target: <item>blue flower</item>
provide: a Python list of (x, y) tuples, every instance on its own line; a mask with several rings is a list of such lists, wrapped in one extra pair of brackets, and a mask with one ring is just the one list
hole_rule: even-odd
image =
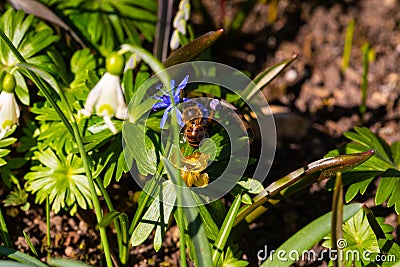
[[(181, 102), (180, 93), (181, 90), (186, 86), (188, 81), (189, 75), (186, 75), (179, 85), (175, 88), (175, 81), (171, 79), (170, 86), (172, 90), (173, 99), (171, 99), (170, 95), (166, 92), (163, 91), (161, 87), (157, 88), (159, 90), (164, 94), (161, 96), (155, 96), (155, 98), (160, 101), (156, 103), (153, 106), (153, 111), (162, 110), (160, 109), (165, 109), (163, 116), (160, 123), (160, 128), (163, 129), (166, 121), (170, 112), (174, 106), (175, 105)], [(184, 126), (184, 122), (182, 120), (182, 114), (177, 108), (176, 110), (177, 116), (177, 120), (180, 126)], [(189, 99), (184, 97), (182, 102), (188, 101), (187, 100)]]

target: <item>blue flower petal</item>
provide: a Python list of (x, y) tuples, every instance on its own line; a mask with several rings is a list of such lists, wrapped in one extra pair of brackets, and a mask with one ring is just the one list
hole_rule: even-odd
[(167, 119), (170, 111), (171, 111), (172, 107), (173, 106), (169, 106), (164, 112), (163, 116), (160, 122), (160, 128), (163, 129), (165, 125)]
[(153, 110), (154, 111), (155, 111), (166, 108), (170, 105), (164, 102), (157, 102), (159, 103), (155, 103), (152, 108)]
[(170, 82), (170, 86), (173, 94), (174, 94), (175, 84), (175, 80), (171, 80)]
[(178, 86), (174, 92), (174, 98), (175, 102), (178, 96), (179, 98), (180, 92), (187, 84), (188, 82), (189, 75), (186, 75), (179, 85)]

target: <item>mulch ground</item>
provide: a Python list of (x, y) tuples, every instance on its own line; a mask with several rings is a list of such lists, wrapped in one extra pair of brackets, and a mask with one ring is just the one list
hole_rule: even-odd
[[(259, 1), (246, 20), (242, 30), (232, 35), (224, 36), (214, 47), (212, 52), (217, 61), (254, 74), (260, 70), (295, 54), (300, 56), (290, 68), (263, 91), (270, 104), (285, 111), (279, 115), (283, 122), (277, 129), (279, 138), (275, 161), (266, 182), (270, 182), (298, 168), (322, 157), (330, 150), (344, 143), (342, 133), (362, 124), (358, 110), (361, 102), (361, 83), (363, 55), (361, 48), (368, 41), (375, 53), (375, 60), (371, 62), (368, 77), (367, 111), (363, 124), (379, 134), (390, 143), (400, 140), (400, 70), (400, 2), (395, 0), (329, 1), (281, 0), (278, 7), (276, 20), (267, 23), (268, 12), (272, 11), (267, 1)], [(258, 265), (257, 251), (266, 245), (272, 249), (276, 248), (296, 231), (312, 220), (330, 210), (331, 194), (323, 189), (323, 184), (316, 184), (307, 191), (298, 193), (261, 217), (246, 230), (239, 242), (245, 258), (254, 266)], [(66, 214), (52, 214), (51, 229), (54, 256), (64, 256), (81, 260), (97, 266), (100, 260), (99, 237), (93, 227), (94, 218), (91, 212), (80, 211), (77, 216), (71, 218)], [(18, 236), (14, 245), (21, 251), (31, 253), (21, 231), (27, 232), (42, 258), (47, 255), (44, 249), (46, 228), (43, 208), (33, 204), (31, 211), (24, 212), (15, 208), (5, 208), (6, 217), (12, 236)], [(131, 249), (131, 256), (137, 266), (174, 266), (178, 264), (178, 231), (174, 225), (167, 234), (165, 245), (157, 255), (154, 251), (151, 239), (141, 246)], [(122, 180), (124, 186), (113, 185), (112, 191), (119, 210), (132, 214), (135, 208), (134, 193), (138, 188), (129, 176)], [(194, 27), (198, 34), (212, 30), (222, 21), (218, 1), (203, 1), (213, 21), (203, 21), (197, 15), (193, 16)], [(347, 25), (351, 19), (355, 19), (355, 29), (350, 64), (346, 72), (341, 70), (343, 49)], [(386, 217), (386, 222), (397, 228), (397, 218), (392, 209), (375, 207), (374, 214)], [(225, 1), (224, 16), (228, 17), (239, 10), (244, 1)], [(374, 188), (365, 196), (360, 196), (357, 200), (373, 206)], [(327, 263), (315, 262), (299, 262), (297, 266), (320, 266)], [(285, 120), (289, 120), (296, 134), (283, 127)]]

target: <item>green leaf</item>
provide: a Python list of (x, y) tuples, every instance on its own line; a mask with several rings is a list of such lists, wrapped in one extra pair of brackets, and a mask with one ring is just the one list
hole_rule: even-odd
[[(213, 266), (209, 242), (208, 243), (206, 232), (200, 217), (199, 212), (197, 207), (185, 207), (184, 209), (186, 217), (188, 234), (193, 244), (194, 245), (189, 247), (194, 250), (191, 254), (194, 258), (195, 266)], [(179, 172), (166, 158), (162, 158), (169, 179), (175, 183), (180, 179)], [(196, 203), (196, 201), (192, 195), (191, 191), (183, 190), (181, 191), (183, 199), (181, 203)], [(177, 220), (178, 225), (181, 220)]]
[(39, 67), (29, 63), (18, 63), (17, 66), (23, 68), (23, 69), (27, 69), (33, 72), (46, 81), (51, 87), (55, 92), (59, 94), (61, 91), (61, 90), (57, 82), (54, 78), (54, 77)]
[(226, 252), (221, 253), (221, 257), (220, 260), (216, 266), (219, 267), (239, 267), (246, 266), (250, 263), (246, 262), (248, 261), (240, 260), (242, 253), (239, 249), (239, 248), (238, 244), (232, 244), (227, 247)]
[(37, 259), (24, 253), (20, 252), (16, 250), (0, 246), (0, 255), (6, 256), (11, 259), (15, 260), (19, 262), (32, 267), (32, 266), (43, 267), (47, 267), (49, 266), (44, 263), (43, 263)]
[(92, 265), (88, 265), (82, 262), (72, 260), (68, 259), (54, 258), (49, 258), (49, 263), (51, 266), (60, 267), (89, 267)]
[(381, 254), (381, 259), (383, 259), (382, 255), (387, 260), (385, 261), (377, 262), (378, 264), (382, 264), (383, 267), (398, 267), (400, 264), (400, 245), (395, 242), (391, 240), (383, 239), (379, 239), (378, 242), (379, 248), (380, 246), (381, 251), (386, 252), (383, 254)]
[(154, 2), (145, 1), (139, 4), (135, 1), (122, 1), (104, 0), (100, 1), (94, 0), (85, 0), (67, 1), (57, 0), (53, 1), (45, 0), (51, 2), (53, 6), (58, 12), (63, 13), (97, 50), (104, 56), (108, 55), (116, 49), (122, 43), (136, 44), (139, 45), (143, 36), (148, 42), (152, 42), (155, 32), (155, 25), (157, 21), (156, 13), (157, 9), (154, 9)]
[(13, 74), (16, 79), (17, 85), (15, 91), (16, 94), (20, 101), (25, 105), (29, 105), (30, 100), (29, 95), (28, 87), (27, 86), (24, 78), (18, 69), (16, 70), (15, 70)]
[(99, 224), (99, 226), (104, 227), (108, 227), (111, 223), (111, 222), (119, 217), (124, 217), (124, 220), (127, 219), (127, 215), (124, 213), (122, 213), (114, 210), (112, 211), (111, 211), (104, 216), (102, 220)]
[(213, 247), (214, 249), (213, 256), (212, 260), (213, 258), (214, 265), (216, 265), (219, 259), (221, 253), (224, 249), (227, 241), (231, 232), (235, 218), (240, 208), (242, 195), (238, 194), (235, 199), (230, 208), (217, 237)]
[(0, 260), (0, 266), (15, 267), (30, 267), (35, 266), (30, 264), (25, 264), (12, 261), (6, 260)]
[(396, 211), (400, 215), (400, 171), (392, 169), (388, 169), (381, 175), (381, 179), (375, 196), (375, 203), (378, 205), (382, 204), (384, 201), (388, 200), (388, 207), (395, 205)]
[[(304, 251), (310, 249), (313, 245), (321, 240), (325, 236), (329, 233), (331, 226), (331, 219), (332, 213), (330, 212), (318, 218), (301, 229), (295, 234), (291, 237), (275, 251), (284, 252), (286, 253), (286, 255), (279, 255), (282, 257), (286, 257), (287, 261), (282, 261), (274, 254), (266, 259), (264, 263), (260, 266), (265, 267), (280, 267), (289, 266), (295, 261), (286, 256), (287, 254), (290, 251), (297, 251), (299, 256)], [(343, 220), (346, 221), (355, 215), (361, 208), (361, 204), (352, 204), (350, 205), (344, 206)], [(262, 258), (261, 255), (256, 255)]]
[(143, 126), (125, 122), (124, 127), (124, 136), (125, 148), (124, 153), (127, 153), (135, 159), (138, 168), (141, 174), (145, 175), (150, 174), (154, 174), (156, 171), (157, 162), (157, 158), (154, 145), (150, 138), (145, 134), (145, 129)]
[[(345, 246), (342, 248), (344, 255), (350, 255), (349, 252), (352, 251), (358, 251), (359, 258), (345, 258), (342, 262), (347, 266), (350, 264), (359, 262), (359, 259), (365, 264), (367, 264), (370, 262), (362, 256), (364, 251), (368, 251), (372, 253), (378, 253), (380, 252), (377, 239), (367, 219), (367, 217), (361, 209), (356, 215), (343, 224), (343, 238)], [(330, 247), (330, 237), (327, 237), (325, 242), (322, 245), (326, 247)], [(355, 256), (357, 255), (351, 254)]]
[(247, 193), (254, 194), (259, 194), (264, 188), (262, 184), (257, 180), (248, 178), (249, 179), (242, 180), (237, 183), (249, 192)]
[(172, 213), (174, 207), (175, 206), (167, 203), (175, 203), (176, 193), (174, 189), (174, 186), (170, 183), (167, 182), (163, 185), (165, 185), (163, 189), (164, 190), (163, 194), (168, 196), (167, 200), (164, 198), (167, 204), (163, 203), (163, 209), (161, 213), (160, 212), (160, 217), (163, 218), (160, 222), (156, 227), (156, 230), (154, 240), (154, 248), (157, 253), (162, 246), (163, 237), (164, 238), (165, 237), (165, 233), (167, 229), (171, 213)]
[(394, 206), (397, 213), (400, 214), (400, 198), (399, 194), (400, 190), (400, 167), (397, 161), (399, 161), (399, 143), (397, 142), (390, 146), (381, 138), (373, 133), (367, 127), (355, 127), (355, 132), (348, 132), (343, 135), (353, 141), (337, 150), (330, 151), (327, 155), (337, 155), (341, 153), (353, 153), (372, 149), (377, 152), (371, 159), (343, 175), (344, 180), (344, 184), (351, 184), (346, 195), (346, 201), (349, 201), (355, 197), (357, 193), (364, 194), (369, 184), (378, 176), (382, 177), (376, 193), (375, 201), (377, 205), (382, 203), (388, 200), (388, 206)]
[(52, 210), (57, 213), (61, 208), (69, 208), (71, 214), (75, 213), (78, 205), (84, 209), (91, 207), (91, 196), (89, 187), (82, 161), (80, 158), (72, 154), (65, 155), (61, 154), (57, 155), (49, 148), (42, 152), (35, 152), (34, 154), (41, 164), (41, 165), (31, 167), (31, 172), (29, 172), (25, 175), (26, 185), (26, 190), (36, 194), (35, 202), (39, 203), (43, 203), (48, 196), (52, 206)]
[[(173, 186), (170, 185), (170, 182), (163, 182), (163, 189), (159, 195), (153, 201), (150, 206), (141, 219), (138, 225), (133, 232), (131, 238), (131, 242), (132, 246), (137, 246), (143, 243), (148, 237), (154, 228), (155, 226), (160, 227), (160, 231), (164, 228), (164, 234), (167, 224), (168, 226), (168, 220), (171, 213), (171, 205), (166, 203), (175, 203), (176, 194), (173, 190)], [(159, 246), (159, 235), (155, 240), (157, 246)], [(163, 217), (163, 223), (160, 222), (160, 217), (162, 213)], [(160, 201), (161, 199), (165, 200), (165, 203)], [(160, 232), (158, 235), (162, 233)]]

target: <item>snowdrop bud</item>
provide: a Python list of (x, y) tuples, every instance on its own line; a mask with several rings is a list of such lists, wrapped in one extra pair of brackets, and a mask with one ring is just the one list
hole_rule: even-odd
[(124, 60), (123, 56), (117, 53), (113, 53), (107, 58), (106, 63), (106, 71), (111, 74), (116, 75), (121, 75), (123, 71), (124, 65)]
[(180, 20), (184, 19), (184, 17), (185, 15), (183, 10), (179, 10), (176, 15), (173, 22), (173, 27), (176, 28), (178, 27)]
[(185, 35), (186, 33), (186, 20), (182, 19), (181, 19), (178, 24), (176, 28), (179, 32)]
[(2, 87), (3, 91), (10, 93), (13, 93), (15, 90), (16, 84), (16, 80), (14, 76), (14, 75), (7, 73), (3, 80)]
[(20, 115), (20, 110), (15, 98), (14, 93), (15, 88), (16, 84), (14, 76), (8, 73), (3, 80), (3, 90), (0, 94), (0, 139), (2, 139), (11, 128), (16, 124), (18, 124), (18, 120)]
[(190, 15), (190, 4), (188, 0), (182, 0), (179, 5), (179, 10), (183, 10), (184, 12), (184, 19), (187, 20), (189, 19)]
[(170, 42), (170, 46), (171, 50), (174, 50), (178, 48), (179, 46), (179, 34), (178, 30), (174, 30), (174, 31), (171, 38)]

